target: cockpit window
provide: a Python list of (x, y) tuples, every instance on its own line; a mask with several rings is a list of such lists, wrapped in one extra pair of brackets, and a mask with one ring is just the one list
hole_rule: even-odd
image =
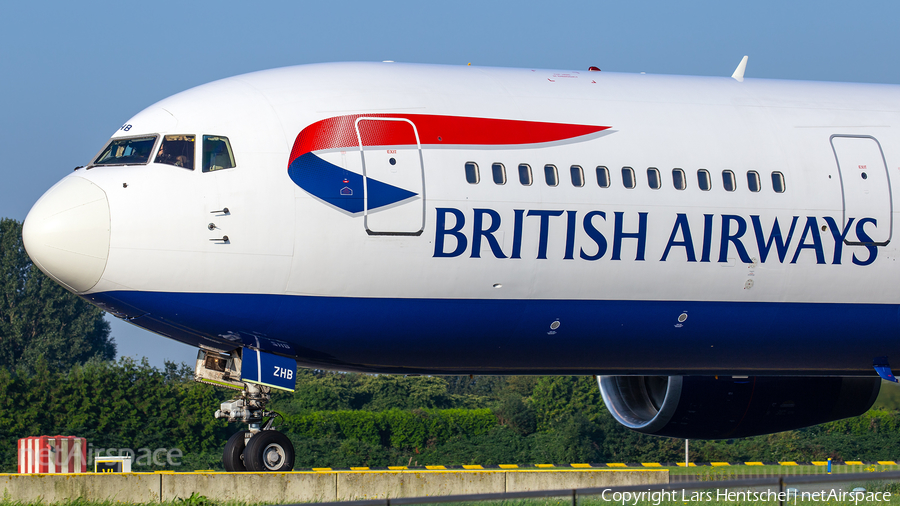
[(193, 170), (194, 166), (195, 146), (195, 135), (166, 135), (163, 139), (154, 161), (156, 163), (166, 164)]
[(95, 160), (91, 165), (131, 165), (148, 164), (157, 137), (157, 135), (138, 137), (113, 139)]
[(207, 172), (231, 168), (236, 166), (230, 143), (226, 137), (219, 136), (203, 135), (203, 152), (202, 156), (203, 172)]

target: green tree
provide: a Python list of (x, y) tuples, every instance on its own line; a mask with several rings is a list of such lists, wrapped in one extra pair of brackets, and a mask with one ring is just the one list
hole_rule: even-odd
[(506, 391), (514, 393), (526, 398), (531, 397), (533, 394), (535, 388), (541, 377), (537, 376), (509, 376), (504, 388)]
[(452, 395), (484, 397), (497, 397), (502, 389), (504, 388), (511, 377), (505, 376), (444, 376), (440, 377), (447, 383), (447, 391)]
[(296, 387), (290, 403), (291, 411), (326, 411), (344, 409), (350, 409), (356, 406), (355, 398), (358, 394), (352, 385), (355, 379), (346, 374), (331, 372), (298, 369)]
[[(230, 392), (181, 378), (179, 374), (171, 374), (174, 367), (163, 371), (149, 366), (145, 359), (140, 364), (127, 357), (117, 362), (92, 360), (64, 371), (49, 369), (45, 361), (37, 360), (33, 372), (15, 371), (0, 368), (0, 470), (8, 472), (16, 467), (16, 439), (29, 436), (62, 434), (86, 437), (92, 451), (111, 448), (150, 449), (180, 449), (184, 455), (184, 469), (221, 467), (221, 452), (228, 437), (239, 428), (212, 417), (215, 409)], [(134, 462), (137, 470), (160, 467), (139, 459)]]
[(578, 413), (569, 416), (554, 426), (554, 430), (533, 435), (533, 451), (532, 455), (535, 462), (542, 463), (585, 463), (601, 461), (601, 443), (604, 438), (602, 433), (594, 423), (588, 420), (586, 416)]
[(534, 388), (532, 398), (532, 405), (537, 417), (537, 431), (545, 432), (550, 430), (557, 424), (564, 422), (569, 418), (577, 414), (584, 416), (587, 421), (593, 423), (597, 422), (601, 413), (602, 401), (596, 380), (590, 376), (546, 376), (540, 378)]
[(896, 383), (882, 380), (879, 394), (875, 402), (874, 407), (879, 408), (894, 410), (900, 409), (900, 386)]
[(66, 290), (34, 267), (23, 246), (20, 223), (10, 219), (0, 219), (0, 366), (33, 370), (40, 358), (52, 369), (63, 370), (91, 359), (110, 360), (115, 358), (116, 346), (110, 335), (110, 325), (104, 320), (102, 311)]
[(526, 436), (535, 432), (536, 428), (536, 419), (534, 411), (529, 404), (525, 402), (521, 396), (513, 392), (508, 392), (502, 396), (494, 412), (499, 423), (522, 435)]
[(405, 409), (428, 408), (439, 408), (446, 407), (448, 403), (447, 382), (439, 377), (424, 376), (377, 375), (379, 376), (365, 376), (366, 381), (362, 388), (364, 392), (368, 393), (371, 399), (363, 408), (378, 411), (396, 408)]

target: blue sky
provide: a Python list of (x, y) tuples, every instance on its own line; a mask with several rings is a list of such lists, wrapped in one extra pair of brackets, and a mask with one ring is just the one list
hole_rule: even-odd
[[(0, 216), (22, 220), (42, 193), (76, 166), (85, 164), (119, 126), (140, 110), (169, 95), (209, 81), (260, 69), (327, 61), (397, 61), (447, 64), (580, 70), (595, 65), (606, 71), (730, 76), (744, 54), (750, 56), (746, 77), (900, 84), (897, 21), (900, 17), (900, 2), (777, 1), (587, 2), (507, 1), (255, 2), (225, 0), (214, 2), (105, 2), (86, 0), (75, 2), (3, 2), (0, 7)], [(161, 366), (164, 359), (193, 362), (194, 350), (117, 321), (112, 328), (121, 354), (148, 357), (153, 365)]]

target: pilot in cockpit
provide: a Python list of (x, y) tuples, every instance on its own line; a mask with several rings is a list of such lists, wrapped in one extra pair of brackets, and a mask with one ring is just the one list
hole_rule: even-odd
[(194, 137), (182, 135), (170, 135), (165, 137), (161, 144), (154, 162), (157, 163), (171, 165), (188, 169), (193, 169), (193, 145)]
[(158, 153), (155, 159), (155, 163), (161, 163), (165, 164), (174, 165), (174, 157), (170, 154), (165, 152), (166, 142), (162, 142), (160, 146)]

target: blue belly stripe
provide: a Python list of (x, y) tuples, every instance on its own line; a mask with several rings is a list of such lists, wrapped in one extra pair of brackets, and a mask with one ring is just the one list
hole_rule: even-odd
[(886, 304), (787, 303), (683, 301), (520, 300), (362, 298), (285, 295), (111, 291), (84, 297), (124, 316), (140, 316), (132, 323), (195, 346), (204, 343), (235, 347), (255, 343), (263, 350), (295, 357), (302, 366), (374, 372), (453, 374), (802, 374), (874, 375), (873, 357), (900, 357), (900, 306)]

